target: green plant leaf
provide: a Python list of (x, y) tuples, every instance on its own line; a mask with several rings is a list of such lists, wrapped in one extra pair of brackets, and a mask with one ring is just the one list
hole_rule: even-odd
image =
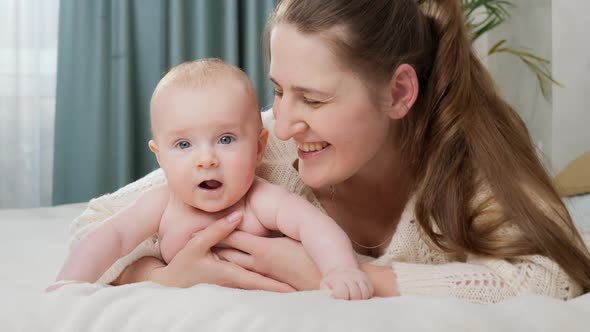
[(505, 40), (501, 40), (492, 47), (488, 53), (488, 55), (503, 53), (513, 55), (523, 62), (536, 77), (538, 81), (539, 86), (544, 97), (548, 98), (548, 88), (551, 83), (561, 87), (563, 85), (553, 78), (549, 66), (551, 62), (544, 58), (540, 57), (528, 52), (508, 47), (499, 47), (505, 44)]
[(503, 39), (501, 40), (492, 46), (488, 52), (488, 55), (490, 55), (496, 52), (497, 49), (501, 46), (506, 43), (506, 39)]
[[(510, 16), (510, 9), (516, 7), (510, 0), (462, 0), (462, 7), (465, 21), (471, 33), (471, 38), (472, 42), (494, 29), (506, 21)], [(529, 70), (534, 74), (537, 79), (539, 87), (544, 97), (548, 97), (549, 88), (551, 84), (562, 86), (559, 82), (552, 77), (549, 65), (552, 63), (547, 59), (538, 56), (528, 51), (516, 49), (506, 46), (506, 39), (502, 39), (494, 44), (488, 51), (488, 56), (500, 53), (505, 53), (515, 56), (526, 65)]]
[(509, 18), (509, 14), (508, 7), (515, 7), (510, 1), (506, 0), (462, 0), (463, 10), (464, 16), (469, 28), (472, 33), (472, 41), (476, 40), (484, 34), (488, 32), (504, 22)]

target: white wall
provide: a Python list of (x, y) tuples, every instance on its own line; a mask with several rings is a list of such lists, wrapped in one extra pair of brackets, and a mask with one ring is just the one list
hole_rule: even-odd
[(590, 0), (556, 0), (552, 2), (553, 54), (553, 73), (565, 87), (553, 89), (552, 146), (552, 159), (554, 167), (559, 170), (566, 166), (569, 162), (586, 151), (590, 151), (590, 20), (588, 16), (590, 12)]
[[(514, 55), (497, 53), (489, 57), (487, 63), (501, 93), (526, 122), (534, 142), (540, 150), (549, 168), (552, 151), (552, 110), (551, 95), (547, 98), (543, 97), (534, 74)], [(551, 19), (551, 0), (512, 0), (516, 7), (510, 9), (511, 19), (492, 31), (488, 37), (489, 47), (502, 39), (507, 39), (506, 45), (521, 50), (527, 50), (534, 54), (550, 60), (552, 56)]]
[(505, 37), (509, 46), (528, 50), (535, 54), (552, 61), (552, 69), (553, 77), (563, 84), (563, 87), (552, 86), (550, 98), (544, 98), (541, 94), (535, 77), (519, 60), (509, 55), (495, 55), (487, 58), (487, 65), (498, 85), (500, 92), (525, 120), (535, 143), (542, 148), (542, 152), (547, 159), (547, 165), (556, 173), (578, 156), (590, 150), (590, 37), (588, 33), (590, 29), (590, 0), (512, 0), (517, 7), (511, 10), (512, 15), (510, 20), (488, 35), (488, 46)]

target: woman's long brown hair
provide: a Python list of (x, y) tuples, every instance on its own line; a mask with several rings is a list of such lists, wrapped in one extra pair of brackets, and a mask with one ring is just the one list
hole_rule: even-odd
[[(405, 63), (413, 66), (419, 79), (420, 91), (416, 104), (401, 123), (397, 142), (403, 159), (410, 167), (416, 194), (416, 218), (428, 236), (441, 249), (459, 256), (474, 254), (506, 259), (524, 255), (542, 255), (552, 259), (586, 290), (590, 289), (590, 255), (569, 214), (537, 156), (526, 126), (518, 115), (498, 94), (490, 76), (473, 51), (459, 0), (283, 0), (277, 5), (266, 31), (282, 22), (294, 25), (303, 33), (323, 34), (343, 63), (364, 76), (368, 82), (389, 79), (399, 65)], [(342, 27), (346, 34), (328, 33), (332, 27)]]

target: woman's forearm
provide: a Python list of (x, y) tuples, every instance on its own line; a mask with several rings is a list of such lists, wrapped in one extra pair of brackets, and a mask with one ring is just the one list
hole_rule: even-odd
[[(375, 292), (375, 296), (384, 297), (400, 296), (399, 291), (397, 289), (397, 279), (395, 273), (390, 267), (384, 266), (379, 266), (368, 264), (361, 264), (360, 267), (369, 277), (374, 287)], [(112, 282), (112, 285), (120, 285), (146, 281), (150, 279), (150, 276), (155, 269), (161, 268), (166, 266), (162, 261), (154, 257), (148, 256), (140, 259), (126, 268), (117, 279)]]
[(120, 274), (118, 278), (111, 283), (116, 286), (119, 285), (141, 282), (149, 280), (150, 275), (155, 269), (160, 268), (166, 266), (163, 262), (157, 258), (149, 256), (147, 256), (138, 260), (129, 266)]

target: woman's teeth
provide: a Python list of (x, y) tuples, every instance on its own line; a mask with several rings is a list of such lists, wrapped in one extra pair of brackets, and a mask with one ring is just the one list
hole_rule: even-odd
[(298, 149), (299, 149), (305, 152), (312, 152), (322, 150), (328, 146), (329, 144), (326, 142), (318, 142), (316, 143), (301, 143), (297, 145)]

